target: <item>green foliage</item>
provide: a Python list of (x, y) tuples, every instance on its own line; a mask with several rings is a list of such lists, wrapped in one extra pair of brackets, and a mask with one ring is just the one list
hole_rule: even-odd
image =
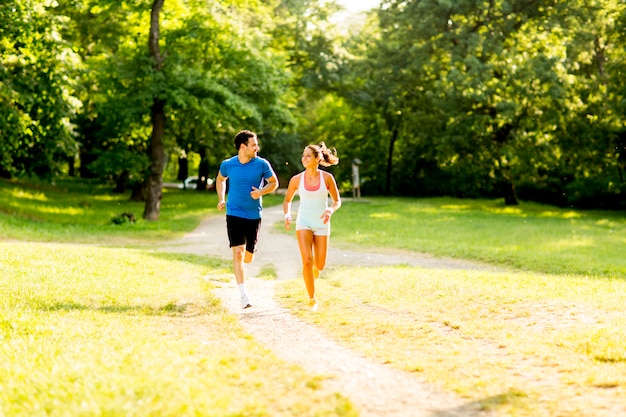
[[(293, 120), (284, 102), (288, 93), (284, 90), (288, 82), (287, 74), (279, 64), (281, 57), (262, 50), (267, 46), (256, 30), (240, 32), (237, 25), (256, 24), (249, 21), (252, 10), (221, 10), (219, 7), (209, 10), (197, 4), (192, 12), (178, 17), (177, 24), (165, 33), (165, 45), (168, 62), (166, 68), (168, 113), (169, 117), (168, 130), (182, 150), (197, 152), (207, 158), (215, 172), (221, 159), (233, 153), (232, 140), (235, 132), (243, 126), (260, 132), (292, 125)], [(268, 14), (270, 9), (258, 4), (255, 13)], [(228, 12), (230, 18), (226, 19), (222, 14)]]
[[(585, 2), (528, 3), (521, 1), (478, 3), (471, 1), (443, 2), (407, 2), (388, 0), (376, 13), (377, 23), (373, 20), (347, 45), (354, 58), (343, 67), (350, 75), (349, 82), (341, 92), (364, 118), (344, 143), (353, 149), (366, 140), (371, 150), (359, 154), (372, 187), (365, 191), (415, 195), (503, 196), (510, 202), (516, 202), (515, 186), (522, 183), (526, 198), (553, 202), (565, 195), (565, 205), (579, 205), (578, 193), (566, 192), (570, 181), (579, 180), (596, 187), (586, 192), (600, 200), (607, 196), (608, 188), (620, 189), (625, 180), (622, 139), (624, 128), (619, 116), (624, 102), (622, 69), (625, 61), (623, 27), (624, 3), (608, 0), (590, 5)], [(603, 207), (621, 208), (625, 198), (621, 191), (613, 191), (614, 195)], [(533, 183), (560, 183), (565, 172), (570, 177), (559, 188), (533, 187)], [(585, 181), (586, 176), (600, 181)]]
[[(268, 48), (273, 3), (249, 2), (245, 8), (237, 2), (221, 2), (209, 7), (201, 1), (167, 3), (163, 13), (161, 32), (162, 48), (166, 61), (164, 74), (155, 73), (147, 49), (150, 7), (148, 3), (116, 2), (101, 0), (62, 0), (46, 10), (39, 2), (22, 1), (2, 7), (1, 19), (6, 22), (3, 50), (10, 51), (16, 40), (33, 43), (32, 64), (26, 59), (14, 60), (10, 54), (2, 53), (7, 61), (0, 68), (8, 82), (0, 83), (7, 114), (15, 114), (6, 119), (2, 160), (4, 177), (24, 172), (41, 176), (56, 173), (59, 164), (73, 158), (78, 151), (73, 138), (79, 139), (80, 176), (106, 179), (112, 176), (138, 179), (147, 175), (141, 160), (148, 150), (150, 131), (150, 109), (154, 96), (166, 101), (167, 128), (166, 146), (210, 155), (213, 167), (229, 150), (225, 144), (242, 126), (263, 132), (293, 127), (293, 117), (285, 102), (289, 80), (280, 51)], [(35, 103), (39, 112), (59, 118), (64, 124), (54, 131), (48, 120), (18, 111), (10, 104), (16, 92)], [(21, 85), (26, 80), (36, 79), (37, 71), (54, 75), (31, 87)], [(67, 102), (70, 97), (82, 105), (76, 114), (70, 114)], [(74, 84), (58, 85), (58, 77), (69, 79), (69, 68), (73, 71)], [(126, 163), (132, 155), (141, 161), (130, 166)], [(51, 97), (47, 108), (39, 97)], [(14, 21), (25, 21), (23, 28), (9, 23)], [(45, 144), (43, 133), (55, 141)], [(65, 71), (57, 77), (55, 66)], [(42, 123), (42, 128), (33, 129), (33, 123)], [(69, 136), (72, 124), (77, 135)], [(118, 184), (122, 189), (133, 183)], [(19, 62), (20, 74), (13, 62)], [(59, 151), (47, 149), (53, 144)]]
[(43, 2), (27, 0), (16, 0), (0, 4), (0, 112), (2, 116), (0, 123), (0, 176), (9, 178), (14, 176), (29, 175), (48, 178), (58, 174), (68, 159), (74, 155), (76, 147), (69, 119), (78, 106), (72, 95), (74, 88), (73, 67), (78, 60), (70, 46), (58, 42), (58, 33), (64, 22), (48, 13)]
[(626, 192), (626, 183), (622, 182), (614, 183), (614, 176), (604, 176), (600, 174), (596, 177), (583, 178), (574, 180), (565, 187), (565, 192), (567, 196), (567, 203), (574, 207), (586, 209), (590, 209), (597, 208), (609, 210), (626, 210), (626, 202), (623, 197)]
[(161, 48), (165, 61), (158, 73), (148, 52), (150, 2), (98, 0), (61, 0), (51, 3), (33, 0), (16, 0), (0, 5), (0, 108), (5, 116), (0, 122), (0, 177), (27, 175), (51, 178), (78, 160), (81, 178), (115, 179), (118, 190), (132, 186), (148, 175), (143, 162), (150, 149), (151, 109), (155, 97), (165, 103), (165, 154), (195, 153), (201, 157), (199, 176), (213, 176), (221, 159), (232, 154), (232, 136), (242, 127), (258, 131), (265, 155), (285, 178), (299, 169), (299, 147), (322, 140), (338, 149), (343, 163), (335, 169), (342, 184), (350, 182), (350, 160), (360, 159), (365, 194), (503, 197), (509, 205), (521, 198), (577, 207), (624, 208), (626, 172), (626, 131), (623, 118), (626, 107), (626, 29), (626, 5), (620, 0), (535, 2), (519, 0), (486, 2), (381, 0), (381, 6), (360, 19), (337, 22), (331, 19), (338, 6), (332, 2), (301, 0), (241, 1), (167, 1), (161, 15)]
[(100, 178), (110, 181), (114, 181), (119, 185), (117, 191), (121, 192), (125, 191), (125, 185), (131, 186), (143, 183), (145, 177), (149, 169), (149, 162), (147, 154), (143, 153), (138, 154), (136, 150), (129, 149), (122, 143), (115, 143), (106, 151), (100, 151), (96, 160), (89, 165), (89, 170), (94, 173)]
[(136, 222), (136, 218), (133, 213), (128, 212), (124, 212), (116, 216), (111, 219), (112, 223), (118, 225), (129, 224), (127, 223), (133, 224)]

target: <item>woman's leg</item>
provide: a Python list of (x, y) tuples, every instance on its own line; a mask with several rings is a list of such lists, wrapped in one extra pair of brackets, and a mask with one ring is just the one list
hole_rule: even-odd
[(313, 246), (314, 238), (312, 230), (298, 230), (296, 233), (301, 256), (302, 261), (303, 275), (306, 289), (310, 299), (314, 299), (315, 295), (314, 281), (313, 268), (314, 264), (313, 259)]
[(313, 264), (315, 279), (319, 274), (325, 267), (328, 247), (329, 237), (328, 235), (315, 235), (313, 238), (313, 243), (314, 265)]

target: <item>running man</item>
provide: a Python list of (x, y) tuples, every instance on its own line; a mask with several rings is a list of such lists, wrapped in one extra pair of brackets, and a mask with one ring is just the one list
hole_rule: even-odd
[[(245, 284), (247, 276), (247, 265), (253, 261), (261, 225), (262, 209), (262, 196), (274, 191), (279, 185), (277, 177), (269, 162), (256, 154), (260, 149), (256, 133), (248, 130), (242, 130), (235, 135), (234, 144), (238, 154), (221, 162), (216, 181), (216, 187), (218, 199), (217, 209), (221, 211), (226, 209), (226, 220), (228, 237), (233, 256), (233, 270), (240, 294), (242, 308), (246, 309), (252, 306), (246, 290)], [(226, 202), (226, 183), (228, 179), (228, 199)]]

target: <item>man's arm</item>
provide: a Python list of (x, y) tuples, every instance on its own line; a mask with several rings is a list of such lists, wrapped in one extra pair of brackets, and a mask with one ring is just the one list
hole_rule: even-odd
[(274, 172), (271, 177), (266, 180), (267, 184), (260, 189), (254, 187), (250, 194), (253, 199), (258, 199), (262, 196), (270, 193), (277, 189), (279, 185), (278, 178)]
[(224, 210), (225, 206), (225, 199), (226, 181), (228, 177), (223, 176), (220, 171), (217, 176), (215, 184), (218, 198), (218, 202), (217, 207), (220, 211)]
[(268, 179), (267, 180), (267, 184), (260, 190), (262, 191), (262, 195), (265, 195), (270, 193), (276, 190), (279, 186), (279, 182), (276, 174), (272, 174), (274, 175)]

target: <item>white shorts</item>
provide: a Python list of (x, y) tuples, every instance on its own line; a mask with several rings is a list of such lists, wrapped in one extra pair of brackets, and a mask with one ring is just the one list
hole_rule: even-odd
[(321, 227), (312, 227), (302, 224), (300, 224), (296, 223), (296, 231), (301, 230), (311, 230), (315, 236), (329, 236), (330, 234), (330, 222), (325, 225)]

